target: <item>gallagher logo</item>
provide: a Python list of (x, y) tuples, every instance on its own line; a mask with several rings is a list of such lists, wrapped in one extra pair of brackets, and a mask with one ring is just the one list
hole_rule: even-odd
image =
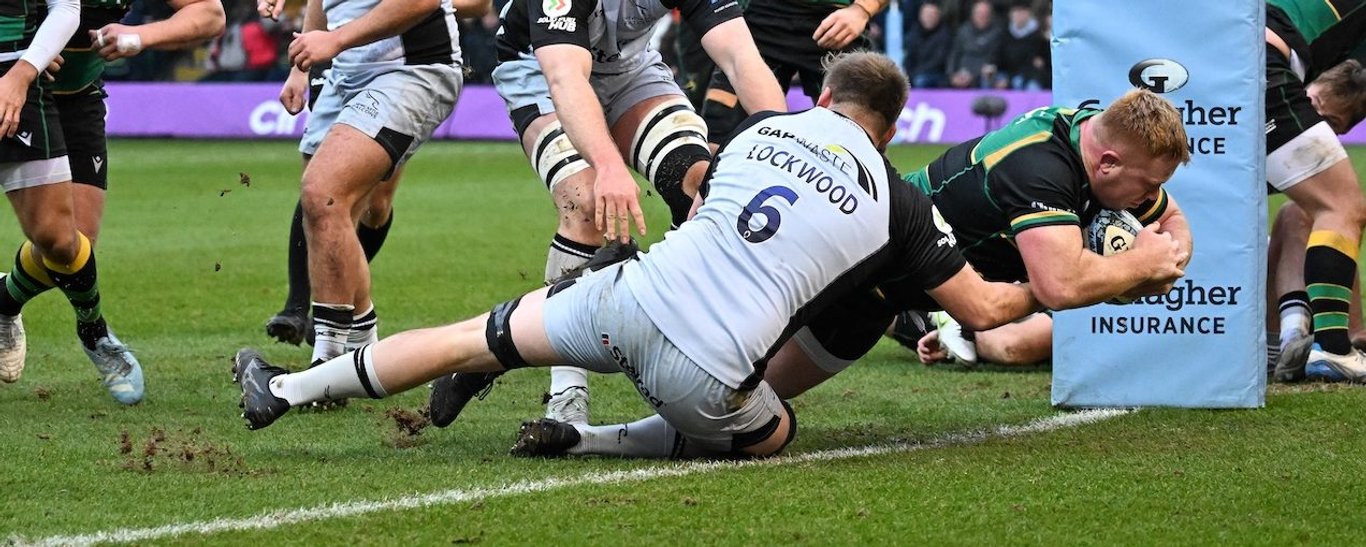
[(1184, 86), (1190, 77), (1186, 68), (1176, 61), (1169, 59), (1155, 58), (1141, 61), (1134, 65), (1129, 72), (1129, 81), (1134, 85), (1158, 93), (1174, 92)]

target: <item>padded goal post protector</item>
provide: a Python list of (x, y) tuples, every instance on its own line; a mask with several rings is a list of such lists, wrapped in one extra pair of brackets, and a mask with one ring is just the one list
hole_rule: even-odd
[(1264, 4), (1262, 0), (1104, 2), (1088, 0), (1058, 0), (1054, 5), (1053, 71), (1055, 104), (1070, 106), (1094, 99), (1106, 105), (1132, 87), (1141, 86), (1158, 92), (1181, 110), (1191, 146), (1191, 164), (1179, 168), (1166, 187), (1190, 220), (1196, 254), (1172, 292), (1126, 305), (1102, 305), (1055, 314), (1052, 403), (1064, 407), (1165, 406), (1215, 408), (1251, 408), (1264, 406), (1266, 383), (1265, 360), (1265, 313), (1267, 224), (1264, 117)]

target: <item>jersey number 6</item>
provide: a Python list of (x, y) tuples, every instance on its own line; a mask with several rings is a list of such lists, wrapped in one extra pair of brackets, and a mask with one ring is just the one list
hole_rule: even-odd
[[(767, 240), (773, 236), (781, 223), (781, 215), (779, 210), (772, 206), (763, 204), (772, 197), (780, 197), (792, 205), (798, 199), (798, 195), (790, 188), (782, 186), (771, 186), (759, 192), (744, 208), (738, 218), (736, 226), (738, 232), (745, 240), (754, 243), (759, 243)], [(764, 215), (765, 223), (759, 229), (751, 229), (750, 224), (751, 217), (760, 212)]]

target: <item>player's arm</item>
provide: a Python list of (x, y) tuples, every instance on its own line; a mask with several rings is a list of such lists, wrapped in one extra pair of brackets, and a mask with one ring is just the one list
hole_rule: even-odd
[(787, 112), (786, 100), (770, 68), (765, 64), (756, 47), (752, 36), (742, 17), (740, 5), (736, 0), (662, 0), (666, 7), (679, 9), (684, 22), (701, 38), (700, 42), (706, 52), (732, 83), (744, 111), (751, 114), (766, 111)]
[(848, 5), (831, 13), (820, 24), (812, 36), (819, 47), (830, 50), (844, 48), (864, 32), (869, 21), (872, 17), (887, 7), (889, 0), (854, 0)]
[(225, 14), (220, 0), (168, 0), (167, 3), (175, 12), (166, 19), (141, 25), (110, 24), (91, 32), (91, 41), (99, 50), (100, 56), (108, 60), (133, 56), (145, 49), (170, 50), (187, 48), (209, 40), (221, 34), (225, 27)]
[(638, 196), (639, 188), (626, 166), (611, 136), (604, 113), (589, 80), (593, 63), (590, 51), (576, 44), (558, 43), (535, 48), (535, 54), (545, 76), (558, 119), (571, 142), (595, 172), (594, 197), (596, 205), (595, 221), (609, 239), (620, 237), (623, 241), (630, 236), (629, 222), (634, 221), (641, 235), (645, 235), (645, 223)]
[(1038, 311), (1042, 304), (1035, 296), (1028, 283), (1014, 283), (988, 282), (969, 266), (965, 266), (943, 283), (926, 291), (933, 298), (955, 319), (966, 328), (979, 331), (992, 329)]
[[(308, 101), (306, 95), (309, 84), (309, 72), (291, 64), (287, 78), (280, 91), (279, 98), (281, 103), (290, 114), (300, 114)], [(302, 32), (306, 33), (311, 31), (326, 29), (326, 19), (322, 7), (322, 0), (308, 0), (303, 11)]]
[(289, 49), (290, 63), (305, 70), (314, 64), (330, 61), (342, 51), (397, 35), (410, 28), (439, 8), (444, 0), (380, 0), (376, 7), (360, 17), (331, 31), (318, 30), (297, 34)]
[(1163, 189), (1158, 193), (1158, 198), (1142, 205), (1136, 209), (1130, 210), (1141, 223), (1145, 225), (1155, 222), (1160, 224), (1162, 232), (1170, 234), (1177, 242), (1186, 255), (1186, 260), (1179, 264), (1184, 268), (1193, 255), (1193, 236), (1190, 230), (1188, 220), (1175, 200)]
[(1036, 297), (1048, 308), (1058, 310), (1085, 306), (1104, 301), (1122, 294), (1138, 296), (1134, 291), (1141, 286), (1160, 286), (1173, 282), (1184, 274), (1180, 264), (1187, 259), (1171, 234), (1159, 232), (1160, 224), (1154, 223), (1141, 230), (1129, 251), (1104, 257), (1086, 249), (1078, 226), (1074, 224), (1038, 226), (1018, 232), (1015, 238)]
[(80, 13), (78, 0), (47, 0), (47, 14), (40, 24), (32, 41), (18, 62), (14, 63), (0, 79), (0, 135), (11, 137), (17, 132), (20, 114), (27, 97), (28, 89), (38, 75), (49, 67), (75, 31), (79, 23)]
[(764, 62), (743, 19), (736, 18), (714, 27), (701, 38), (703, 48), (732, 83), (741, 104), (746, 112), (751, 113), (766, 111), (787, 112), (786, 100), (776, 79), (769, 68)]

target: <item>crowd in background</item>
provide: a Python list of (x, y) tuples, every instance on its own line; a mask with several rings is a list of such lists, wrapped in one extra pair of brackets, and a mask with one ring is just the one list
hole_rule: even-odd
[[(1051, 34), (1051, 0), (895, 0), (903, 17), (903, 66), (914, 88), (1048, 89), (1051, 85), (1050, 42)], [(148, 51), (136, 57), (109, 65), (106, 80), (251, 82), (284, 80), (288, 73), (287, 46), (302, 24), (302, 2), (297, 0), (278, 22), (257, 16), (255, 0), (223, 0), (228, 20), (225, 33), (211, 43), (193, 50), (170, 52)], [(467, 83), (488, 83), (496, 61), (495, 34), (498, 24), (497, 12), (507, 0), (494, 0), (495, 10), (486, 17), (460, 20), (461, 44), (466, 62)], [(136, 0), (128, 17), (132, 22), (146, 22), (169, 16), (169, 9), (161, 0)], [(662, 27), (657, 38), (666, 61), (676, 67), (678, 42), (674, 28)], [(886, 10), (870, 22), (867, 32), (875, 45), (886, 44)], [(677, 18), (669, 25), (678, 26)]]

